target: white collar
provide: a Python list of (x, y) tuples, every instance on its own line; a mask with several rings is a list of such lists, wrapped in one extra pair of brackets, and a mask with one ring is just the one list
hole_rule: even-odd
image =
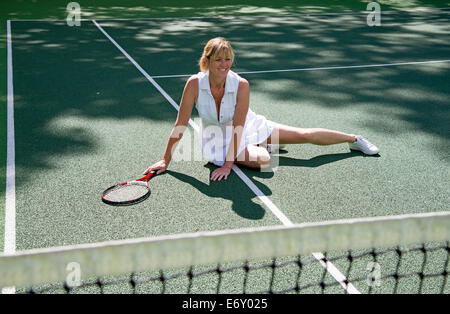
[[(203, 72), (205, 76), (204, 77), (201, 81), (200, 79), (200, 89), (211, 91), (210, 89), (209, 78), (209, 70), (208, 70), (204, 72)], [(232, 88), (231, 79), (232, 79), (231, 75), (232, 71), (230, 69), (227, 75), (225, 86), (225, 93), (233, 92)]]

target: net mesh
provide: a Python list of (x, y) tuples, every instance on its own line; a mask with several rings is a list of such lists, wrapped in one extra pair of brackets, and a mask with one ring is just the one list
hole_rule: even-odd
[(106, 192), (103, 197), (106, 200), (114, 202), (121, 202), (138, 199), (146, 195), (149, 190), (147, 186), (144, 182), (132, 182), (126, 185), (120, 185)]
[(447, 212), (428, 214), (295, 225), (291, 227), (272, 227), (178, 235), (147, 239), (139, 239), (19, 252), (12, 256), (0, 255), (0, 287), (14, 287), (17, 293), (359, 293), (450, 293), (450, 283), (448, 279), (449, 264), (450, 216)]

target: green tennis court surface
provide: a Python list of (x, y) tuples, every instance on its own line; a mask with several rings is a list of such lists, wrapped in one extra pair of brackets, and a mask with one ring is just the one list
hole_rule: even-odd
[[(302, 127), (321, 127), (364, 135), (380, 148), (380, 156), (370, 157), (349, 150), (347, 144), (324, 147), (309, 145), (290, 145), (272, 158), (279, 163), (273, 172), (261, 172), (242, 168), (244, 175), (293, 223), (433, 212), (449, 210), (449, 161), (450, 112), (448, 106), (448, 79), (450, 75), (449, 9), (383, 14), (381, 27), (367, 27), (365, 15), (352, 14), (269, 16), (184, 17), (157, 19), (98, 19), (98, 25), (148, 73), (177, 104), (188, 75), (198, 72), (196, 64), (204, 44), (212, 37), (223, 36), (230, 40), (237, 55), (234, 72), (252, 72), (242, 75), (251, 83), (251, 109), (275, 122)], [(118, 208), (102, 204), (100, 193), (114, 183), (138, 177), (147, 167), (160, 159), (177, 114), (176, 110), (162, 94), (91, 20), (83, 20), (80, 27), (69, 27), (65, 21), (13, 20), (11, 25), (14, 95), (15, 189), (15, 249), (19, 250), (186, 233), (279, 225), (283, 223), (249, 185), (233, 172), (227, 181), (212, 182), (208, 179), (215, 167), (202, 160), (172, 162), (168, 172), (151, 180), (151, 198), (137, 205)], [(198, 157), (195, 132), (191, 126), (186, 137)], [(2, 143), (6, 143), (6, 122), (2, 122)], [(365, 282), (354, 284), (362, 292), (368, 292)], [(341, 293), (346, 291), (338, 286), (329, 292)], [(8, 223), (1, 214), (2, 232)], [(390, 292), (388, 283), (377, 292)], [(337, 263), (336, 268), (347, 266)]]

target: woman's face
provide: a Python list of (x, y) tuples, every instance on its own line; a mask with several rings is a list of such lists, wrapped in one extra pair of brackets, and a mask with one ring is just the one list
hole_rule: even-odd
[(213, 75), (221, 78), (226, 79), (229, 70), (230, 70), (232, 63), (232, 61), (230, 57), (225, 55), (226, 54), (222, 54), (215, 57), (211, 57), (209, 66), (209, 70)]

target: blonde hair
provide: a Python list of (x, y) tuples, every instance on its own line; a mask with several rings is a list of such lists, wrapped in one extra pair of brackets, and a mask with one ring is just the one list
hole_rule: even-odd
[(200, 71), (204, 71), (208, 70), (209, 66), (209, 61), (211, 57), (214, 59), (218, 56), (223, 54), (227, 57), (231, 58), (232, 63), (234, 60), (234, 53), (230, 43), (225, 38), (221, 37), (215, 37), (217, 38), (210, 39), (204, 48), (202, 56), (199, 61)]

